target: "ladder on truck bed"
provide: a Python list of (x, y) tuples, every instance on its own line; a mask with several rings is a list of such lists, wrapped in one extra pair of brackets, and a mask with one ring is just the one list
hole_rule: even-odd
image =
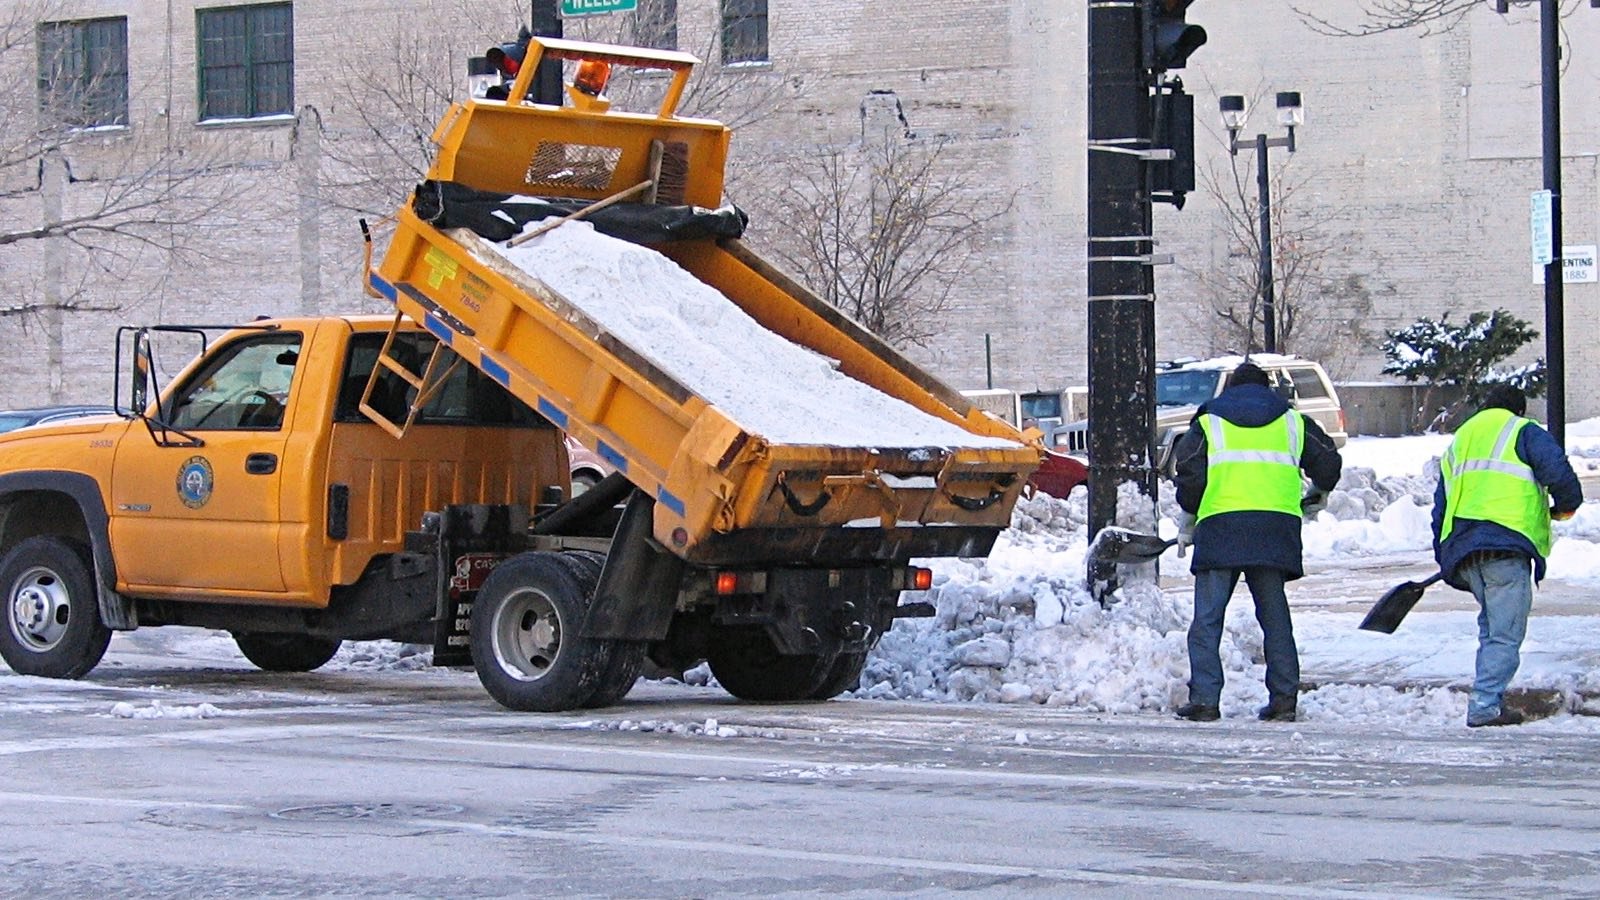
[[(406, 318), (405, 313), (397, 311), (369, 375), (358, 405), (359, 412), (397, 438), (402, 438), (422, 410), (463, 361), (441, 341), (435, 343), (421, 374), (416, 373), (392, 353), (396, 339)], [(397, 403), (392, 401), (383, 403), (384, 410), (375, 401), (385, 371), (392, 373), (411, 388)], [(403, 417), (394, 417), (392, 410), (403, 410)], [(447, 353), (452, 357), (447, 363), (444, 358)]]

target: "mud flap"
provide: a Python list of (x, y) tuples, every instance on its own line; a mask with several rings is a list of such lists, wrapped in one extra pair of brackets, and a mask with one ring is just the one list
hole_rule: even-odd
[(652, 536), (654, 499), (637, 490), (629, 500), (618, 525), (592, 601), (580, 633), (589, 638), (640, 641), (659, 641), (667, 636), (686, 566), (683, 561), (655, 543)]

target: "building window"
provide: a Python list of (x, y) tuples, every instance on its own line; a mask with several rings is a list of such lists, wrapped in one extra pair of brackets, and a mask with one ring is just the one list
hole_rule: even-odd
[(38, 30), (40, 107), (51, 120), (76, 127), (127, 125), (128, 119), (128, 72), (127, 19), (122, 17), (81, 21), (41, 23)]
[(678, 0), (641, 0), (633, 21), (634, 32), (630, 41), (639, 46), (670, 50), (678, 50)]
[(752, 62), (764, 62), (768, 60), (768, 0), (722, 0), (721, 58), (724, 64)]
[(293, 20), (291, 3), (197, 10), (200, 119), (244, 118), (293, 113)]

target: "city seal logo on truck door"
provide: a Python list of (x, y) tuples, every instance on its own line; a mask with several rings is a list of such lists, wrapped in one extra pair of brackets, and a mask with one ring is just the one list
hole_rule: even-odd
[(186, 507), (196, 509), (203, 507), (209, 500), (213, 492), (214, 478), (212, 466), (205, 457), (196, 455), (189, 458), (179, 468), (176, 485), (179, 498)]

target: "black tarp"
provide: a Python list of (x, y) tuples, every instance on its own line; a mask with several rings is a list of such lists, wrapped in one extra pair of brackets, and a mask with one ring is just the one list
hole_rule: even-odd
[[(594, 201), (557, 198), (541, 198), (476, 190), (457, 183), (428, 180), (416, 187), (412, 206), (418, 216), (438, 228), (466, 227), (490, 241), (506, 241), (521, 232), (528, 223), (551, 217), (565, 216), (581, 209)], [(747, 222), (746, 213), (729, 204), (714, 210), (691, 206), (667, 206), (637, 203), (617, 203), (584, 216), (601, 234), (640, 244), (658, 244), (673, 241), (714, 237), (741, 237)]]

